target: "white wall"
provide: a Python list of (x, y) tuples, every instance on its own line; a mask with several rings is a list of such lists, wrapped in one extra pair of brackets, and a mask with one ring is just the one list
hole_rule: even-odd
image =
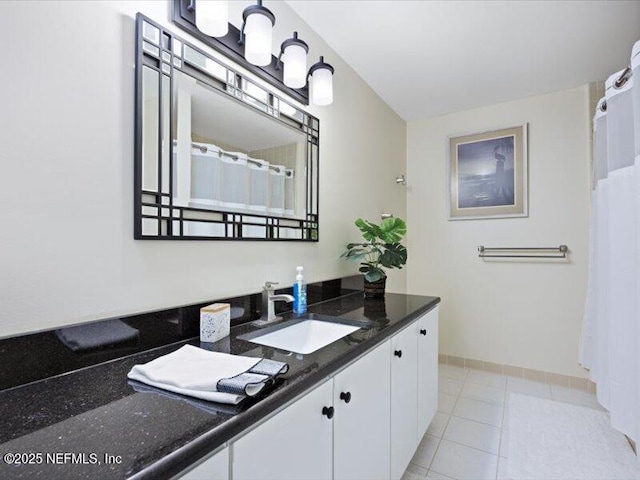
[[(137, 10), (178, 32), (169, 21), (169, 1), (81, 2), (0, 2), (0, 43), (3, 47), (3, 74), (0, 79), (3, 102), (0, 118), (2, 172), (0, 179), (0, 287), (2, 302), (0, 313), (0, 337), (117, 315), (167, 307), (257, 291), (266, 279), (292, 284), (296, 265), (304, 265), (309, 282), (355, 273), (356, 268), (338, 259), (344, 244), (359, 238), (352, 221), (360, 215), (375, 221), (384, 210), (405, 217), (406, 210), (405, 189), (395, 186), (394, 177), (404, 171), (406, 152), (406, 125), (285, 3), (268, 2), (277, 17), (275, 36), (277, 46), (296, 29), (310, 45), (314, 60), (321, 54), (336, 68), (334, 105), (308, 109), (321, 120), (320, 217), (320, 243), (312, 244), (248, 242), (164, 241), (133, 241), (134, 16)], [(406, 278), (403, 271), (390, 274), (390, 291), (404, 291)], [(238, 24), (242, 8), (252, 2), (232, 2), (233, 23)]]
[[(440, 353), (570, 375), (586, 376), (578, 364), (578, 346), (587, 279), (589, 184), (589, 131), (588, 86), (409, 123), (407, 173), (409, 183), (407, 209), (409, 232), (408, 293), (441, 295)], [(520, 125), (529, 122), (529, 218), (459, 221), (447, 221), (446, 136)], [(571, 251), (571, 263), (528, 261), (484, 261), (477, 257), (476, 246), (554, 246), (567, 243)]]

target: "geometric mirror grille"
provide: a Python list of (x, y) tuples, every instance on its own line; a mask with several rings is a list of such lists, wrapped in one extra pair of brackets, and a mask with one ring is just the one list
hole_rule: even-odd
[(139, 13), (136, 18), (136, 81), (134, 205), (134, 239), (187, 240), (229, 240), (318, 241), (319, 131), (318, 119), (229, 66), (221, 59), (205, 52)]

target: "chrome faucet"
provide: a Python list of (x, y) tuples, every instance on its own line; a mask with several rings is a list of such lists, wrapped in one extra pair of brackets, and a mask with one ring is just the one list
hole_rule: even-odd
[(275, 315), (275, 301), (285, 301), (289, 303), (295, 300), (293, 296), (286, 294), (275, 294), (275, 285), (278, 285), (278, 282), (274, 282), (266, 281), (262, 293), (262, 317), (255, 323), (263, 324), (277, 320), (281, 318)]

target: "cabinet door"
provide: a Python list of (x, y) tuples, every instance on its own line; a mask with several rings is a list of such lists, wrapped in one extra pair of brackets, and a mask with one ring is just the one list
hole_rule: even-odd
[(332, 407), (333, 381), (329, 380), (276, 415), (236, 442), (232, 446), (232, 479), (237, 480), (265, 480), (269, 479), (280, 480), (330, 480), (332, 476), (332, 420), (323, 414), (323, 407)]
[(417, 447), (417, 355), (417, 321), (391, 338), (391, 479), (400, 479), (409, 463)]
[(179, 476), (179, 480), (229, 480), (229, 448), (227, 447), (206, 460), (193, 469), (188, 471), (186, 474)]
[(365, 479), (369, 480), (388, 479), (390, 474), (390, 347), (389, 340), (366, 355), (334, 377), (334, 386), (333, 403), (335, 407), (334, 430), (334, 480), (350, 479)]
[(418, 442), (422, 438), (433, 418), (437, 409), (438, 367), (438, 306), (437, 306), (418, 320), (418, 433)]

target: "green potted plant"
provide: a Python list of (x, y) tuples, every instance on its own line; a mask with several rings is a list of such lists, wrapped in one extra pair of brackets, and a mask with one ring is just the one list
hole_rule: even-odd
[(401, 269), (407, 262), (407, 249), (400, 242), (406, 233), (406, 224), (401, 218), (385, 218), (380, 225), (358, 218), (354, 224), (359, 228), (365, 241), (360, 243), (351, 243), (346, 246), (346, 250), (340, 257), (353, 262), (360, 262), (359, 270), (364, 276), (365, 298), (383, 298), (386, 284), (387, 275), (384, 269), (396, 268)]

